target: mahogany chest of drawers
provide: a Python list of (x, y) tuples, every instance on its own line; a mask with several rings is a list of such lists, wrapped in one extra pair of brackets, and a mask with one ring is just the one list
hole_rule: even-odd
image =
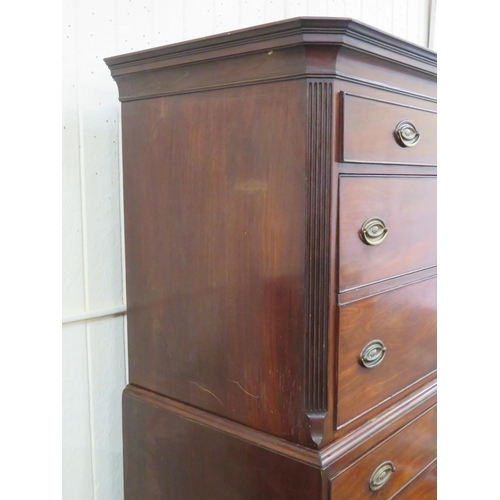
[(106, 59), (119, 90), (122, 107), (123, 163), (130, 383), (123, 394), (125, 500), (294, 500), (435, 499), (436, 491), (436, 54), (350, 19), (300, 18)]

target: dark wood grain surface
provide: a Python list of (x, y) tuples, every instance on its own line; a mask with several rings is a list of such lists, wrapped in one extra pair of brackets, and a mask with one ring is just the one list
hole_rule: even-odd
[(437, 276), (437, 266), (426, 268), (420, 270), (377, 281), (365, 286), (357, 288), (338, 294), (337, 299), (339, 305), (344, 305), (369, 297), (404, 287), (408, 285), (418, 283)]
[[(339, 222), (339, 286), (341, 291), (389, 277), (436, 265), (436, 177), (342, 176), (340, 183)], [(365, 245), (360, 236), (360, 230), (364, 222), (371, 217), (381, 217), (389, 229), (387, 236), (381, 244), (375, 246)]]
[(352, 19), (296, 18), (242, 30), (238, 30), (209, 37), (112, 57), (105, 59), (119, 88), (120, 100), (124, 101), (150, 97), (283, 80), (302, 79), (306, 77), (339, 77), (351, 81), (358, 81), (371, 87), (386, 88), (399, 95), (415, 95), (422, 99), (436, 101), (436, 73), (437, 57), (435, 53), (417, 45), (399, 39)]
[(426, 107), (430, 103), (435, 103), (437, 95), (436, 76), (432, 70), (423, 72), (410, 65), (402, 65), (393, 59), (376, 60), (368, 54), (353, 47), (343, 47), (339, 52), (333, 65), (340, 75), (339, 82), (343, 90), (350, 91), (353, 81), (363, 85), (356, 85), (361, 92), (354, 92), (363, 95), (368, 95), (373, 90), (383, 89), (380, 83), (385, 82), (385, 90), (389, 90), (391, 94), (379, 96), (383, 99), (398, 101), (406, 96), (415, 96), (418, 100), (415, 104), (420, 107)]
[[(340, 308), (338, 365), (339, 369), (337, 409), (337, 425), (340, 426), (436, 370), (436, 279), (430, 279), (419, 283), (351, 303)], [(369, 369), (363, 366), (359, 360), (361, 351), (371, 340), (381, 340), (387, 349), (384, 359), (379, 365)]]
[(129, 357), (130, 382), (209, 411), (277, 435), (306, 442), (307, 422), (301, 428), (300, 417), (304, 412), (305, 236), (306, 95), (304, 82), (289, 82), (125, 103), (123, 109), (125, 238), (126, 249)]
[[(414, 427), (422, 413), (435, 412), (435, 393), (429, 385), (427, 397), (418, 404), (401, 405), (395, 405), (394, 411), (403, 412), (398, 418), (391, 418), (391, 411), (383, 416), (384, 425), (378, 429), (365, 429), (366, 436), (351, 443), (349, 438), (330, 447), (336, 458), (318, 450), (309, 449), (267, 436), (263, 442), (259, 432), (183, 404), (129, 385), (124, 392), (123, 407), (126, 416), (123, 427), (124, 443), (124, 457), (125, 497), (135, 500), (175, 498), (188, 500), (192, 498), (256, 500), (262, 498), (273, 500), (301, 500), (313, 498), (331, 500), (329, 478), (342, 476), (351, 464), (364, 460), (380, 447), (388, 448), (387, 442), (409, 427), (421, 433), (423, 426)], [(333, 498), (349, 500), (348, 492), (344, 495), (340, 482)], [(418, 447), (413, 449), (417, 458), (421, 451)]]
[[(435, 456), (434, 433), (428, 412), (400, 433), (400, 429), (435, 404), (435, 300), (436, 248), (435, 167), (436, 54), (352, 20), (309, 18), (286, 21), (105, 59), (118, 86), (122, 109), (126, 275), (127, 280), (129, 384), (123, 398), (125, 500), (173, 499), (274, 500), (385, 498), (382, 493), (366, 497), (366, 481), (380, 450), (390, 452), (402, 464), (386, 491), (395, 493)], [(368, 376), (355, 361), (361, 348), (375, 335), (388, 343), (387, 359)], [(380, 247), (368, 247), (358, 233), (365, 219), (376, 215), (385, 219), (390, 233)], [(411, 119), (425, 133), (412, 151), (395, 146), (392, 128), (402, 119)], [(343, 109), (341, 91), (365, 97), (348, 96)], [(332, 483), (331, 498), (329, 479), (345, 469)]]
[(437, 500), (437, 467), (436, 462), (428, 469), (430, 470), (423, 473), (421, 478), (419, 477), (400, 493), (395, 499), (400, 500)]
[(342, 436), (320, 449), (309, 448), (252, 428), (183, 403), (132, 385), (127, 385), (124, 393), (129, 397), (139, 399), (144, 403), (163, 409), (180, 417), (251, 443), (263, 449), (289, 457), (294, 460), (319, 469), (327, 470), (329, 478), (344, 469), (347, 465), (425, 411), (436, 405), (437, 383), (435, 378), (403, 399), (395, 402), (388, 408), (380, 412), (377, 418), (357, 426), (355, 430)]
[(124, 421), (124, 458), (125, 499), (132, 500), (303, 500), (310, 498), (321, 498), (321, 471), (290, 458), (261, 448), (237, 438), (184, 418), (124, 393), (123, 408), (127, 417)]
[[(349, 467), (331, 482), (331, 499), (340, 498), (344, 500), (381, 499), (385, 500), (391, 497), (423, 469), (435, 459), (437, 453), (436, 436), (436, 409), (434, 408), (404, 428)], [(375, 469), (382, 463), (389, 460), (395, 465), (395, 471), (384, 486), (378, 491), (374, 492), (369, 489), (369, 481)]]
[[(354, 430), (335, 441), (320, 452), (324, 458), (323, 463), (328, 463), (325, 473), (325, 479), (333, 478), (365, 454), (379, 445), (383, 440), (387, 439), (411, 421), (436, 405), (437, 401), (437, 383), (435, 379), (422, 388), (418, 389), (404, 400), (392, 405), (389, 409), (379, 413), (377, 417), (363, 424), (356, 426)], [(356, 446), (348, 446), (351, 435), (360, 438)], [(327, 459), (328, 450), (332, 449), (336, 452), (329, 462)], [(370, 432), (371, 427), (380, 425), (385, 421), (385, 425), (380, 426), (375, 432)], [(344, 454), (338, 452), (344, 447)], [(409, 412), (404, 412), (406, 407)], [(430, 397), (421, 397), (425, 395)]]
[[(375, 99), (371, 97), (343, 93), (343, 131), (342, 161), (360, 163), (399, 164), (436, 165), (437, 159), (437, 115), (435, 111), (424, 108), (418, 108), (397, 102)], [(410, 120), (415, 126), (420, 134), (420, 138), (417, 144), (412, 147), (403, 147), (397, 143), (395, 136), (396, 125), (403, 120)]]

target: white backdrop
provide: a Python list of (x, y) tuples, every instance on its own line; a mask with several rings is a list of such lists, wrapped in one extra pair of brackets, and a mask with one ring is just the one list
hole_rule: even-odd
[(434, 0), (117, 0), (63, 0), (63, 347), (63, 500), (122, 500), (121, 393), (127, 381), (124, 265), (121, 187), (120, 114), (117, 89), (103, 61), (105, 57), (298, 16), (327, 16), (352, 17), (423, 46), (429, 46), (431, 20), (434, 16)]

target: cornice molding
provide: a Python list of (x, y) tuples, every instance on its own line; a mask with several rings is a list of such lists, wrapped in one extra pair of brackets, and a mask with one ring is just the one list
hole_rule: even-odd
[(164, 46), (106, 58), (104, 59), (111, 71), (113, 76), (138, 71), (152, 69), (159, 66), (164, 67), (216, 58), (246, 54), (271, 48), (276, 49), (301, 45), (332, 45), (348, 47), (408, 65), (413, 66), (422, 71), (435, 74), (435, 68), (437, 64), (437, 54), (430, 50), (387, 33), (355, 20), (347, 18), (326, 18), (302, 17), (258, 26)]

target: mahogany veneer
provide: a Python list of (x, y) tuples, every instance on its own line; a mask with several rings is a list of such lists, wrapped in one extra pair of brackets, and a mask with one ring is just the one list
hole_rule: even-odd
[[(301, 18), (105, 59), (118, 86), (122, 109), (124, 201), (130, 383), (123, 395), (125, 500), (276, 500), (435, 499), (436, 414), (436, 219), (436, 53), (349, 19)], [(374, 216), (370, 232), (363, 230)]]
[[(386, 278), (396, 276), (417, 270), (436, 266), (436, 178), (424, 176), (413, 177), (407, 176), (373, 176), (344, 176), (340, 177), (339, 197), (339, 289), (343, 291)], [(351, 230), (362, 226), (363, 222), (374, 214), (383, 218), (390, 230), (390, 236), (377, 248), (360, 243), (359, 232)]]
[[(376, 163), (428, 165), (435, 166), (437, 161), (436, 148), (437, 118), (436, 112), (430, 109), (408, 105), (403, 105), (396, 102), (386, 101), (365, 96), (360, 96), (342, 92), (343, 102), (342, 114), (343, 118), (343, 132), (342, 161), (360, 163)], [(400, 121), (402, 116), (415, 122), (422, 134), (418, 147), (407, 150), (399, 146), (393, 137), (394, 125)], [(360, 140), (360, 133), (366, 133), (364, 140)]]
[[(435, 343), (436, 323), (436, 279), (429, 279), (403, 288), (369, 297), (340, 307), (338, 352), (339, 356), (337, 425), (341, 426), (352, 420), (357, 418), (370, 409), (434, 372), (437, 367), (436, 351), (428, 348)], [(365, 345), (373, 339), (381, 339), (388, 350), (382, 363), (374, 369), (367, 369), (358, 362), (359, 355)]]

